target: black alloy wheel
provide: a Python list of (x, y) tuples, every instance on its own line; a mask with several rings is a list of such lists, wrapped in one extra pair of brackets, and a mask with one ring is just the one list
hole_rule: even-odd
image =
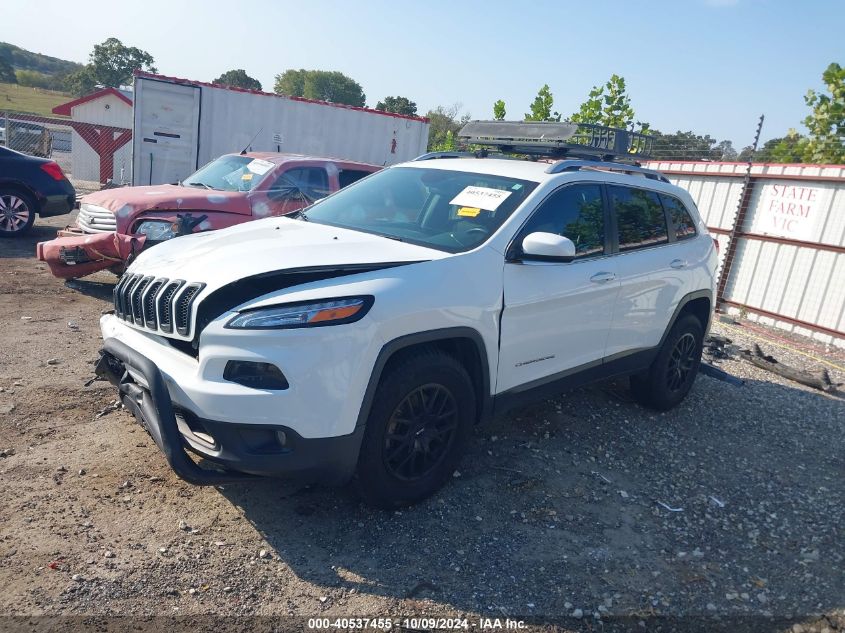
[(442, 462), (453, 442), (458, 424), (458, 406), (452, 393), (442, 384), (430, 383), (419, 387), (407, 395), (393, 411), (386, 428), (383, 456), (386, 470), (397, 479), (405, 481), (419, 479), (428, 475)]

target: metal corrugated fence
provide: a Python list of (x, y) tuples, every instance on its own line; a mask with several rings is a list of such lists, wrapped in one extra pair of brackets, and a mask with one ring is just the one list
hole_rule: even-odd
[[(673, 182), (691, 193), (705, 222), (720, 242), (720, 267), (728, 266), (718, 302), (729, 311), (743, 311), (753, 318), (839, 346), (845, 346), (845, 165), (752, 165), (747, 191), (743, 185), (748, 164), (740, 163), (650, 162), (649, 167), (662, 171)], [(745, 204), (743, 226), (733, 227), (742, 204)], [(736, 242), (735, 249), (728, 249), (732, 233)]]

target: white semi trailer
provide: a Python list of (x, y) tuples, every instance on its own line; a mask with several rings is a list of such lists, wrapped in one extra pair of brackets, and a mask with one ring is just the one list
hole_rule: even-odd
[(409, 160), (426, 151), (429, 126), (427, 119), (393, 114), (376, 110), (241, 89), (228, 88), (207, 83), (139, 72), (134, 79), (133, 152), (133, 185), (149, 185), (178, 182), (219, 155), (245, 150), (295, 153), (388, 165)]

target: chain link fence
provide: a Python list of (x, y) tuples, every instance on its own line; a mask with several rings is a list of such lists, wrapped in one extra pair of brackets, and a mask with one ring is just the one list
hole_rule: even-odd
[(58, 163), (79, 194), (95, 191), (107, 186), (117, 186), (132, 183), (132, 129), (8, 111), (0, 111), (0, 144), (25, 154), (52, 159)]

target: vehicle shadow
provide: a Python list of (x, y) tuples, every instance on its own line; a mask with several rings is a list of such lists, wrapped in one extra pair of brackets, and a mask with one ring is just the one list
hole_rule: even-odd
[(110, 302), (112, 301), (113, 293), (118, 277), (106, 272), (99, 272), (85, 278), (65, 281), (65, 286), (81, 293), (85, 295)]
[[(13, 238), (6, 238), (0, 239), (0, 258), (34, 258), (36, 254), (36, 243), (43, 241), (47, 241), (55, 238), (58, 226), (54, 224), (46, 224), (37, 220), (35, 224), (24, 236)], [(71, 216), (63, 216), (64, 219)]]
[(626, 380), (599, 384), (499, 418), (477, 430), (470, 449), (453, 481), (435, 497), (397, 512), (376, 511), (361, 504), (351, 487), (336, 490), (267, 481), (221, 487), (222, 495), (239, 510), (297, 576), (335, 597), (353, 592), (396, 600), (406, 610), (423, 605), (429, 613), (480, 613), (531, 618), (535, 622), (557, 621), (579, 607), (589, 616), (601, 606), (608, 614), (665, 613), (687, 617), (787, 615), (796, 619), (841, 607), (845, 587), (836, 565), (815, 565), (813, 585), (806, 585), (803, 572), (822, 551), (826, 560), (843, 560), (845, 543), (836, 537), (845, 501), (841, 421), (845, 416), (844, 403), (817, 393), (772, 382), (751, 380), (738, 387), (700, 376), (691, 395), (677, 409), (660, 415), (631, 403)]

